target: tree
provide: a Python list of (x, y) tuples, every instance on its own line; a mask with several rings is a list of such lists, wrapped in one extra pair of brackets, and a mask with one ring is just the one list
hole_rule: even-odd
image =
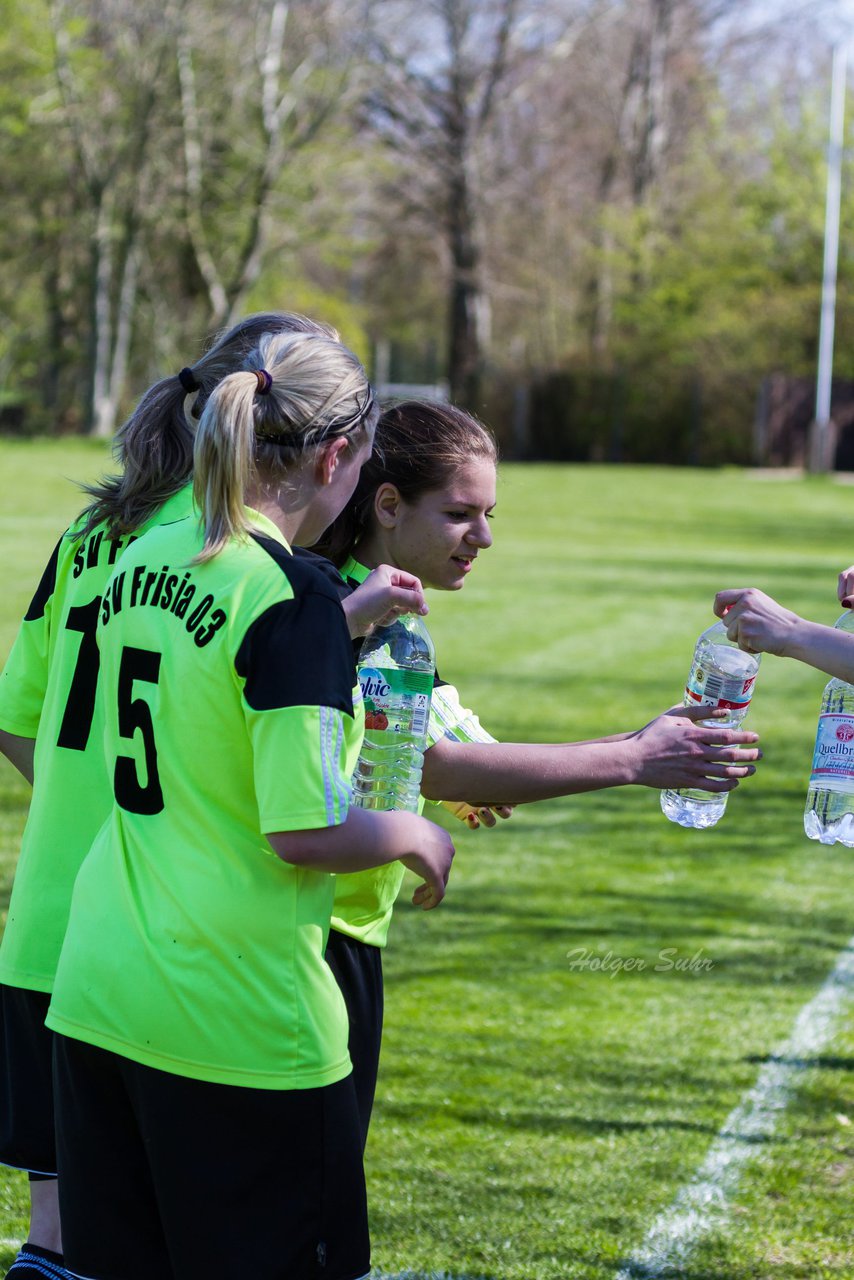
[(184, 203), (187, 238), (206, 294), (212, 325), (231, 323), (242, 310), (282, 227), (276, 224), (274, 204), (287, 168), (299, 153), (319, 142), (324, 128), (344, 110), (354, 67), (352, 33), (355, 6), (338, 0), (317, 0), (288, 3), (284, 0), (261, 0), (247, 9), (224, 11), (218, 4), (181, 5), (177, 54), (185, 182)]
[[(0, 282), (0, 411), (4, 422), (110, 431), (131, 389), (191, 360), (203, 335), (247, 308), (298, 307), (337, 322), (358, 345), (367, 311), (375, 334), (426, 353), (425, 367), (445, 348), (454, 398), (478, 408), (541, 370), (568, 369), (587, 378), (662, 388), (714, 367), (721, 388), (756, 381), (775, 352), (792, 366), (807, 367), (815, 343), (822, 150), (803, 106), (826, 70), (803, 25), (822, 5), (790, 0), (787, 9), (727, 0), (411, 0), (252, 0), (241, 6), (205, 1), (45, 0), (43, 9), (0, 0), (0, 140), (5, 217), (0, 240), (7, 268)], [(843, 236), (838, 324), (840, 359), (852, 320), (844, 306), (846, 273), (852, 269)], [(402, 376), (422, 380), (413, 362)]]
[(438, 252), (444, 259), (448, 286), (447, 319), (448, 378), (452, 398), (475, 406), (479, 400), (484, 351), (488, 343), (489, 301), (483, 278), (482, 222), (485, 186), (480, 166), (480, 144), (496, 113), (499, 96), (515, 57), (514, 40), (520, 29), (521, 0), (438, 0), (420, 7), (419, 40), (413, 40), (414, 18), (412, 7), (381, 3), (375, 6), (374, 41), (382, 78), (367, 96), (365, 119), (393, 152), (398, 169), (393, 185), (396, 201), (405, 219), (433, 225), (439, 238)]
[(78, 268), (89, 306), (90, 332), (88, 351), (88, 423), (93, 435), (106, 436), (113, 433), (126, 375), (135, 314), (143, 238), (151, 202), (152, 150), (164, 123), (161, 86), (173, 35), (162, 22), (160, 10), (147, 2), (128, 6), (124, 0), (96, 0), (72, 9), (66, 0), (50, 0), (49, 9), (54, 45), (54, 73), (57, 96), (52, 122), (68, 156), (68, 190), (82, 217), (88, 246), (88, 263)]

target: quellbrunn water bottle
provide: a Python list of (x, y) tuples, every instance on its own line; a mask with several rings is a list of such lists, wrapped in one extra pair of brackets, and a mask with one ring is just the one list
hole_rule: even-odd
[(354, 801), (358, 807), (375, 810), (418, 811), (422, 770), (435, 668), (433, 644), (420, 617), (409, 613), (387, 626), (376, 627), (363, 644), (356, 666), (365, 706), (365, 735), (362, 749), (353, 779)]
[[(812, 769), (804, 814), (804, 829), (809, 838), (827, 845), (838, 843), (854, 848), (854, 685), (833, 677), (824, 689), (819, 717)], [(854, 618), (851, 611), (846, 611), (834, 625), (838, 629), (854, 633)]]
[[(721, 728), (734, 728), (741, 724), (748, 710), (761, 657), (743, 651), (727, 636), (725, 622), (719, 621), (702, 633), (697, 642), (683, 701), (686, 706), (704, 705), (710, 708), (726, 708), (730, 714), (725, 718), (699, 722)], [(726, 808), (728, 792), (716, 793), (693, 789), (661, 791), (661, 808), (670, 820), (683, 826), (703, 829), (713, 826), (722, 816)]]

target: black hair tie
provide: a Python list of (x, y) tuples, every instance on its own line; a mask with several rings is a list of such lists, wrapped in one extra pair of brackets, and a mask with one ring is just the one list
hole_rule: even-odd
[(262, 396), (268, 395), (272, 387), (273, 381), (272, 375), (265, 369), (254, 370), (257, 382), (257, 387), (256, 394)]
[(201, 385), (196, 379), (191, 368), (185, 366), (177, 375), (179, 381), (186, 394), (192, 394), (200, 390)]

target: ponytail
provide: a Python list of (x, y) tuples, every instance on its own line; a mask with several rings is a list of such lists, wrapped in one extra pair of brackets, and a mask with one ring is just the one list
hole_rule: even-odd
[(97, 523), (106, 522), (108, 537), (116, 538), (135, 530), (148, 520), (161, 505), (188, 482), (192, 466), (194, 428), (184, 414), (185, 391), (176, 375), (154, 384), (143, 396), (133, 413), (117, 433), (112, 453), (123, 468), (120, 474), (104, 477), (99, 483), (81, 486), (92, 500), (84, 510), (85, 524), (78, 536), (85, 537)]
[(203, 411), (196, 436), (194, 463), (194, 496), (203, 518), (205, 538), (197, 563), (216, 556), (232, 538), (246, 538), (250, 526), (244, 510), (247, 490), (256, 477), (286, 481), (290, 472), (310, 454), (337, 436), (346, 436), (349, 444), (361, 443), (374, 428), (379, 412), (365, 373), (357, 358), (335, 339), (320, 333), (267, 334), (246, 360), (244, 370), (224, 378), (213, 391)]
[(193, 466), (193, 449), (197, 423), (214, 388), (225, 376), (238, 370), (265, 334), (305, 333), (323, 336), (334, 342), (339, 339), (335, 329), (294, 313), (264, 312), (248, 316), (214, 338), (211, 345), (196, 364), (158, 382), (145, 393), (133, 413), (118, 430), (114, 445), (114, 456), (123, 469), (120, 474), (103, 478), (98, 484), (82, 486), (92, 500), (82, 513), (86, 521), (78, 536), (86, 536), (97, 523), (106, 522), (108, 537), (115, 538), (134, 531), (153, 516), (160, 506), (189, 482)]
[(194, 496), (197, 507), (205, 514), (205, 544), (197, 559), (200, 563), (218, 554), (230, 539), (243, 533), (245, 528), (244, 496), (252, 477), (255, 451), (255, 420), (254, 407), (258, 384), (255, 373), (246, 371), (226, 377), (213, 394), (199, 424), (195, 449)]

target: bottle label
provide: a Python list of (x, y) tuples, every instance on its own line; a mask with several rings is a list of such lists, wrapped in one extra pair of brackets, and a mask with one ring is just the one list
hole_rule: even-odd
[(755, 674), (746, 678), (742, 676), (728, 676), (702, 663), (694, 663), (685, 692), (685, 705), (699, 705), (741, 711), (748, 707), (752, 696), (756, 678)]
[(819, 787), (835, 780), (854, 781), (854, 716), (835, 713), (822, 713), (819, 718), (810, 785)]
[(413, 735), (420, 737), (426, 736), (433, 683), (433, 674), (405, 669), (365, 666), (359, 669), (358, 677), (365, 704), (365, 729)]

